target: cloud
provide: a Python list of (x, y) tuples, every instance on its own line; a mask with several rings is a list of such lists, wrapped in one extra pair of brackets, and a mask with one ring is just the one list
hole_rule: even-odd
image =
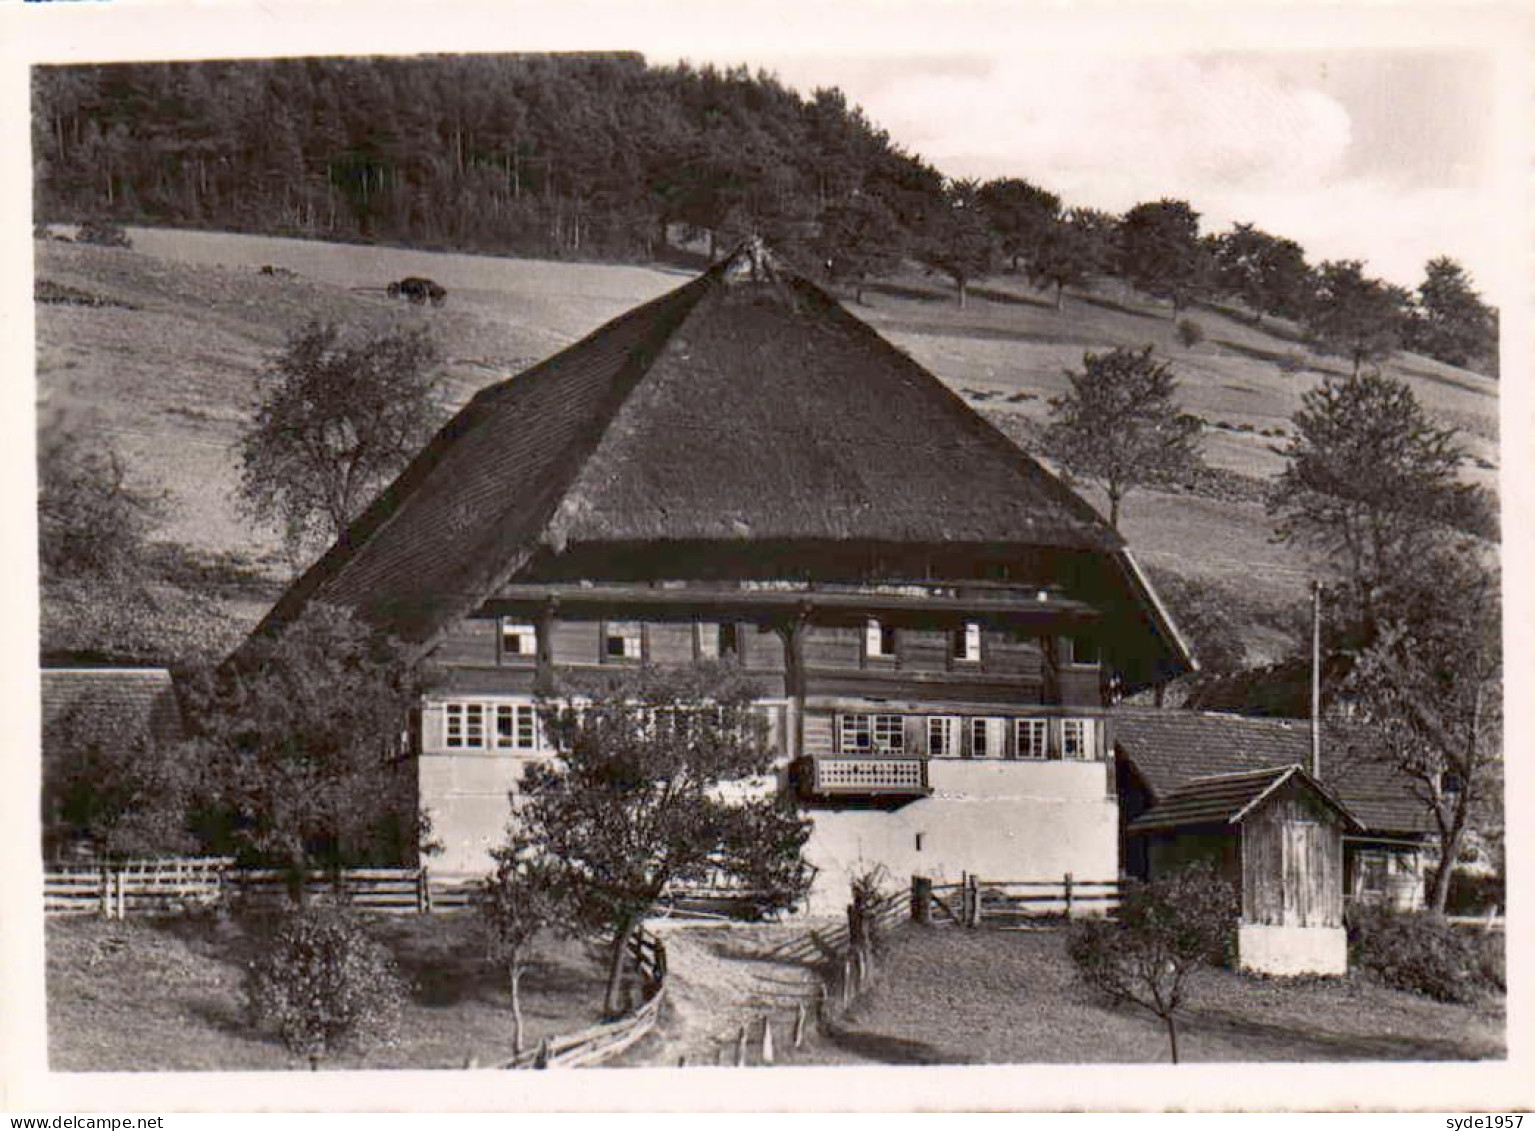
[(1120, 210), (1152, 194), (1195, 197), (1214, 191), (1260, 186), (1297, 188), (1328, 181), (1341, 167), (1351, 142), (1350, 117), (1342, 105), (1323, 92), (1293, 86), (1250, 69), (1190, 59), (1094, 56), (1017, 57), (978, 67), (968, 75), (910, 73), (861, 97), (868, 112), (896, 136), (952, 175), (992, 176), (1006, 171), (1033, 179), (1075, 201)]

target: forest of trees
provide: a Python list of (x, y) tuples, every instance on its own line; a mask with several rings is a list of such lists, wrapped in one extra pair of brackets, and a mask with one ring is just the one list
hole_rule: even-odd
[[(802, 96), (763, 71), (649, 65), (639, 54), (596, 54), (313, 59), (36, 68), (33, 114), (37, 220), (45, 223), (98, 219), (517, 254), (612, 259), (661, 257), (677, 227), (707, 242), (711, 257), (743, 235), (758, 233), (790, 260), (857, 287), (907, 257), (950, 279), (961, 302), (969, 284), (1006, 268), (1061, 296), (1096, 275), (1115, 274), (1178, 311), (1197, 301), (1236, 299), (1253, 315), (1304, 319), (1315, 340), (1356, 362), (1402, 344), (1449, 362), (1496, 372), (1496, 319), (1459, 265), (1444, 257), (1433, 260), (1416, 295), (1361, 276), (1352, 261), (1311, 268), (1296, 242), (1243, 225), (1221, 235), (1199, 234), (1199, 214), (1184, 200), (1143, 201), (1121, 217), (1069, 206), (1054, 194), (1019, 178), (958, 182), (897, 145), (834, 87)], [(1333, 297), (1341, 280), (1372, 305), (1367, 343), (1348, 318), (1306, 317)]]

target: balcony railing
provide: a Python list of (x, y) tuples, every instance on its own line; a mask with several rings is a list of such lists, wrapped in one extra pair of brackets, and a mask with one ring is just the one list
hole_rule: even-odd
[(931, 792), (927, 783), (926, 760), (919, 758), (865, 758), (832, 756), (805, 758), (803, 782), (806, 793), (823, 797), (882, 796), (925, 796)]

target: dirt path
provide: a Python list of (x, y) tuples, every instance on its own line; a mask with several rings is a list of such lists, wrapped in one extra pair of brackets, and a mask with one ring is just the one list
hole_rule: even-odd
[(688, 1065), (733, 1064), (741, 1024), (749, 1024), (750, 1064), (759, 1061), (764, 1016), (772, 1018), (776, 1046), (785, 1052), (792, 1036), (797, 1007), (802, 1001), (813, 1010), (816, 990), (815, 974), (807, 964), (778, 957), (772, 952), (803, 937), (820, 924), (801, 922), (790, 924), (723, 924), (662, 920), (646, 925), (666, 944), (668, 964), (667, 1003), (658, 1032), (620, 1062), (629, 1065), (676, 1066), (683, 1057)]

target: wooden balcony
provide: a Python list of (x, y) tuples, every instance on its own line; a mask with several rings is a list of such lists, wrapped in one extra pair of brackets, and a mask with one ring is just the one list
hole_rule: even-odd
[(802, 792), (812, 797), (921, 797), (932, 793), (927, 781), (926, 760), (921, 758), (817, 756), (803, 759), (800, 764), (800, 783)]

